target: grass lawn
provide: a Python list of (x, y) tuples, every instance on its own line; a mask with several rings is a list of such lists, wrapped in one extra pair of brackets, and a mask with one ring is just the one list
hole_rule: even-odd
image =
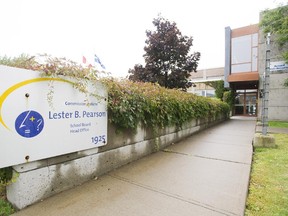
[(246, 209), (245, 216), (281, 216), (288, 215), (288, 134), (274, 134), (276, 141), (277, 148), (256, 148), (254, 153), (252, 169), (248, 196), (246, 204)]
[(284, 128), (288, 128), (288, 122), (280, 121), (269, 121), (269, 126), (272, 127)]
[(13, 212), (14, 214), (14, 210), (10, 204), (6, 201), (5, 196), (5, 187), (0, 185), (0, 216), (8, 216), (12, 214)]

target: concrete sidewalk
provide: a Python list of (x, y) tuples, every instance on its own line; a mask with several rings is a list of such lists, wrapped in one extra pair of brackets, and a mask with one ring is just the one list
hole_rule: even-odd
[(55, 215), (68, 216), (80, 215), (114, 216), (190, 216), (209, 215), (213, 216), (230, 215), (244, 215), (246, 197), (248, 188), (251, 163), (253, 150), (252, 142), (255, 131), (256, 119), (247, 117), (229, 119), (221, 124), (194, 135), (181, 142), (171, 146), (163, 151), (158, 152), (122, 167), (76, 188), (61, 193), (17, 212), (14, 216), (30, 216), (34, 215), (41, 216)]

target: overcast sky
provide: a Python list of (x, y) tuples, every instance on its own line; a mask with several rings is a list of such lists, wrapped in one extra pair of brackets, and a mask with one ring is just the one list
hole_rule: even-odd
[(39, 53), (46, 53), (58, 57), (66, 57), (81, 63), (83, 54), (88, 59), (92, 59), (93, 54), (97, 54), (106, 68), (115, 77), (126, 76), (129, 68), (133, 68), (135, 64), (144, 62), (143, 58), (146, 35), (145, 30), (155, 30), (152, 21), (160, 13), (165, 18), (176, 23), (182, 34), (193, 37), (193, 43), (192, 52), (197, 51), (201, 53), (200, 63), (198, 69), (224, 67), (224, 27), (238, 28), (259, 22), (259, 12), (265, 9), (275, 8), (280, 2), (287, 3), (287, 1), (269, 0), (196, 0), (0, 0), (0, 18), (1, 22), (0, 41), (0, 57), (5, 55), (12, 57), (25, 53), (32, 55)]

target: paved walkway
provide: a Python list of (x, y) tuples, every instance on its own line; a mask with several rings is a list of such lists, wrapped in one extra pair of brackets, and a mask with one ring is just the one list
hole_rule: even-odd
[(231, 216), (244, 214), (246, 197), (248, 188), (252, 154), (252, 141), (255, 130), (256, 118), (241, 118), (237, 117), (192, 136), (181, 142), (171, 146), (163, 151), (158, 152), (122, 167), (76, 188), (61, 193), (20, 211), (14, 216), (53, 216), (57, 215), (66, 216), (138, 216), (197, 216), (201, 215), (220, 216), (227, 215)]

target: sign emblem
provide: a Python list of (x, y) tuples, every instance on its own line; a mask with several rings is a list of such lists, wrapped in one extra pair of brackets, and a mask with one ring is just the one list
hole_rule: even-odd
[(15, 124), (15, 128), (18, 134), (26, 138), (31, 138), (36, 136), (42, 132), (44, 125), (44, 120), (42, 116), (38, 112), (31, 110), (21, 113), (16, 119)]

